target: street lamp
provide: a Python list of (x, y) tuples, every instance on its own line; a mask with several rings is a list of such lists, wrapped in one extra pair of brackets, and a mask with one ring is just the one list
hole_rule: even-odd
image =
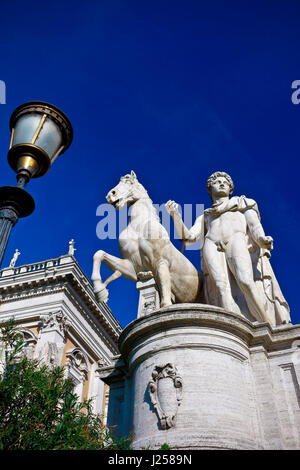
[(18, 219), (29, 215), (33, 212), (35, 205), (33, 198), (24, 188), (31, 178), (37, 178), (46, 174), (57, 157), (66, 151), (71, 144), (73, 137), (72, 125), (66, 115), (58, 108), (50, 104), (38, 101), (33, 101), (24, 104), (15, 109), (10, 118), (11, 139), (7, 157), (10, 166), (16, 173), (17, 185), (0, 187), (0, 267), (12, 227), (17, 223)]

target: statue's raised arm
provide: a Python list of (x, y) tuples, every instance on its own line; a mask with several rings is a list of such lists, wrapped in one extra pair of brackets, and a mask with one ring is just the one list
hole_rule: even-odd
[(169, 200), (165, 205), (166, 209), (170, 215), (173, 219), (176, 230), (179, 237), (184, 243), (185, 245), (189, 245), (194, 243), (199, 240), (202, 240), (204, 236), (204, 216), (200, 215), (196, 220), (195, 224), (189, 230), (185, 225), (180, 214), (178, 209), (178, 205), (175, 201)]

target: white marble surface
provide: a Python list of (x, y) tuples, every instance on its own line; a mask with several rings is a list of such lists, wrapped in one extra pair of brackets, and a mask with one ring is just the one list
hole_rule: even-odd
[[(158, 215), (146, 190), (138, 180), (133, 170), (130, 174), (121, 177), (119, 184), (110, 191), (107, 196), (107, 201), (117, 209), (121, 209), (126, 204), (131, 208), (128, 226), (121, 233), (119, 237), (119, 246), (122, 258), (118, 258), (98, 249), (93, 258), (93, 270), (91, 278), (93, 282), (95, 295), (98, 300), (107, 302), (108, 298), (107, 284), (121, 276), (136, 282), (154, 278), (160, 294), (160, 307), (169, 306), (174, 302), (195, 302), (200, 300), (202, 292), (202, 278), (197, 270), (193, 265), (171, 242), (167, 231), (160, 222)], [(102, 283), (100, 271), (102, 261), (115, 273)]]
[(272, 325), (284, 324), (290, 322), (289, 306), (283, 296), (269, 261), (273, 247), (273, 238), (265, 235), (260, 219), (259, 211), (255, 201), (244, 196), (229, 198), (234, 188), (233, 183), (230, 176), (224, 172), (216, 172), (208, 178), (207, 187), (213, 203), (211, 208), (205, 210), (203, 214), (198, 218), (191, 229), (187, 229), (178, 210), (178, 204), (174, 201), (168, 201), (165, 206), (173, 219), (178, 234), (186, 244), (191, 244), (199, 240), (201, 245), (201, 265), (204, 276), (204, 300), (207, 304), (219, 306), (231, 311), (243, 313), (247, 318), (262, 322), (267, 321)]
[[(195, 304), (180, 304), (165, 308), (131, 322), (121, 334), (120, 341), (121, 354), (114, 367), (102, 372), (103, 380), (111, 384), (111, 398), (108, 415), (110, 425), (119, 425), (120, 432), (126, 434), (134, 432), (134, 448), (139, 449), (147, 447), (159, 449), (163, 443), (167, 443), (174, 449), (300, 449), (300, 409), (299, 405), (300, 361), (300, 325), (284, 325), (274, 328), (268, 323), (249, 322), (243, 315), (225, 311), (218, 307)], [(169, 365), (182, 378), (182, 395), (180, 405), (172, 412), (175, 417), (173, 426), (162, 430), (161, 421), (151, 400), (149, 389), (155, 368), (159, 371)], [(159, 399), (164, 407), (167, 400), (175, 406), (176, 388), (166, 373), (165, 382), (159, 381), (162, 385)]]

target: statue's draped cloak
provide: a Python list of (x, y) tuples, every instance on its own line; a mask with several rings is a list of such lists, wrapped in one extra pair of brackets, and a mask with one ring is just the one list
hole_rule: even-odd
[[(252, 262), (254, 281), (259, 292), (265, 300), (265, 307), (269, 318), (273, 317), (277, 325), (290, 322), (290, 316), (289, 307), (282, 293), (270, 263), (269, 259), (271, 255), (269, 251), (265, 249), (261, 249), (254, 240), (248, 228), (247, 233), (248, 247)], [(238, 313), (241, 313), (251, 320), (254, 320), (250, 313), (244, 297), (236, 281), (227, 264), (225, 254), (223, 251), (223, 256), (224, 270), (227, 272), (232, 294), (232, 310)], [(218, 214), (230, 211), (239, 211), (243, 213), (250, 209), (255, 210), (260, 221), (259, 211), (255, 201), (244, 196), (238, 196), (221, 203), (218, 207)], [(220, 306), (220, 301), (214, 284), (209, 275), (204, 258), (201, 252), (201, 266), (204, 277), (204, 294), (206, 303), (213, 305)], [(205, 235), (205, 225), (202, 220), (200, 232), (200, 221), (199, 219), (198, 230), (195, 225), (198, 237), (202, 240), (201, 246), (203, 246)], [(212, 211), (215, 206), (211, 206), (213, 208), (205, 210), (204, 217)]]

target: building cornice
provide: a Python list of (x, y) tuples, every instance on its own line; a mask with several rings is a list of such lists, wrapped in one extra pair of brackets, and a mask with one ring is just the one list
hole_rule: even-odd
[[(51, 293), (64, 291), (77, 305), (82, 314), (89, 317), (90, 322), (93, 316), (102, 325), (104, 330), (109, 337), (105, 342), (110, 338), (115, 345), (122, 330), (122, 328), (106, 304), (97, 302), (90, 282), (79, 266), (74, 256), (66, 255), (56, 259), (47, 260), (42, 262), (16, 267), (9, 267), (0, 271), (0, 302), (1, 304), (18, 300), (32, 296), (39, 296)], [(81, 302), (77, 302), (79, 297)], [(79, 304), (83, 302), (83, 306)]]

